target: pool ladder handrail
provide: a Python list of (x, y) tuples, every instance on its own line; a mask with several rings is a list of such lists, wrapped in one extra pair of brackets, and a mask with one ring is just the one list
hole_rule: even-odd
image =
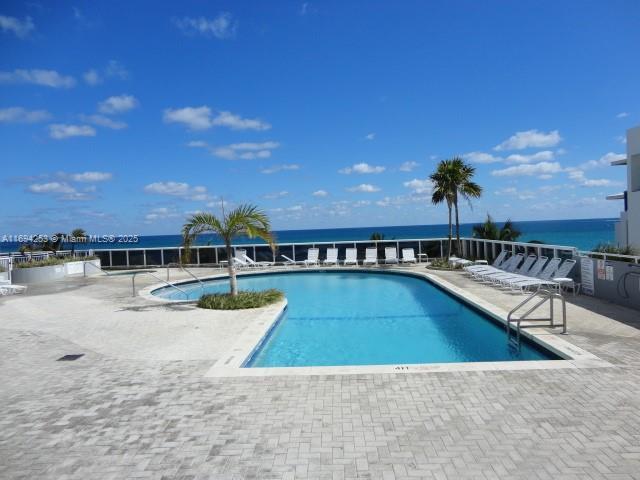
[[(510, 311), (507, 317), (506, 330), (508, 344), (520, 347), (521, 337), (521, 329), (528, 327), (520, 325), (522, 321), (535, 322), (549, 322), (550, 328), (555, 328), (554, 317), (554, 300), (560, 300), (562, 307), (562, 334), (567, 334), (566, 307), (566, 303), (565, 299), (560, 293), (547, 288), (539, 288)], [(529, 318), (528, 316), (548, 301), (549, 303), (549, 316), (541, 318)], [(515, 318), (514, 315), (523, 307), (531, 302), (538, 297), (540, 299), (523, 314)], [(515, 337), (512, 337), (512, 323), (515, 323)]]
[(203, 281), (189, 270), (182, 264), (177, 262), (174, 262), (172, 263), (167, 264), (166, 268), (167, 276), (167, 282), (169, 281), (170, 271), (170, 267), (173, 266), (177, 266), (183, 271), (189, 275), (193, 278), (199, 283), (204, 295), (205, 289), (205, 285)]
[[(135, 276), (142, 274), (147, 274), (158, 280), (162, 282), (168, 286), (173, 288), (184, 294), (187, 300), (189, 299), (189, 294), (184, 290), (178, 287), (174, 284), (164, 280), (160, 277), (148, 271), (141, 271), (137, 272), (133, 271), (132, 274), (132, 297), (136, 297), (135, 280)], [(88, 264), (99, 270), (104, 274), (108, 276), (114, 276), (100, 267), (96, 265), (89, 262), (85, 262), (83, 268), (83, 273), (86, 278), (86, 265)]]

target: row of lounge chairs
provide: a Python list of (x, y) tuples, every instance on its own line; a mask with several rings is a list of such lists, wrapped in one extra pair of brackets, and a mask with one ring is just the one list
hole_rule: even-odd
[(523, 292), (535, 288), (546, 287), (558, 289), (562, 286), (573, 287), (575, 293), (575, 284), (568, 276), (578, 261), (573, 259), (549, 258), (545, 256), (529, 255), (525, 258), (523, 253), (512, 255), (503, 249), (491, 265), (467, 265), (463, 267), (466, 272), (472, 279), (498, 287)]
[[(346, 248), (344, 259), (338, 259), (338, 248), (327, 248), (326, 253), (326, 257), (323, 261), (319, 259), (320, 253), (319, 248), (308, 248), (306, 260), (297, 261), (285, 255), (281, 255), (284, 266), (293, 266), (297, 265), (306, 266), (317, 266), (322, 265), (326, 266), (335, 265), (359, 265), (356, 248)], [(404, 264), (417, 263), (415, 253), (413, 248), (402, 248), (402, 257), (398, 258), (396, 247), (385, 247), (385, 259), (378, 259), (378, 250), (374, 247), (366, 248), (364, 260), (362, 262), (363, 265), (393, 264)], [(273, 265), (275, 262), (268, 262), (264, 261), (258, 262), (248, 256), (246, 250), (236, 248), (235, 255), (232, 260), (235, 268), (261, 268)]]

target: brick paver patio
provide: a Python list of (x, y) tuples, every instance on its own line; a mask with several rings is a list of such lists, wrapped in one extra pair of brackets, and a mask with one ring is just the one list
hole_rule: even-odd
[[(568, 340), (616, 364), (612, 368), (339, 376), (306, 376), (216, 379), (202, 378), (212, 360), (169, 361), (121, 359), (95, 353), (48, 333), (2, 328), (0, 342), (0, 479), (122, 479), (126, 478), (181, 479), (281, 479), (294, 478), (332, 479), (353, 478), (390, 479), (428, 478), (441, 479), (640, 479), (640, 337), (629, 329), (611, 334), (575, 327)], [(76, 362), (55, 362), (56, 357), (70, 353), (87, 354)]]

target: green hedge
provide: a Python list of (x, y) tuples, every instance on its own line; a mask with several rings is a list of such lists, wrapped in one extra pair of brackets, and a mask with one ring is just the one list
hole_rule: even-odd
[(202, 296), (199, 300), (197, 305), (201, 308), (220, 310), (232, 310), (257, 308), (269, 305), (278, 302), (284, 298), (283, 292), (275, 289), (271, 289), (263, 291), (244, 291), (238, 292), (238, 295), (234, 297), (230, 293), (220, 294), (207, 294)]
[(41, 267), (59, 265), (70, 262), (79, 261), (87, 261), (92, 260), (97, 258), (96, 256), (78, 257), (56, 257), (52, 256), (45, 259), (37, 260), (32, 260), (25, 262), (14, 262), (14, 268), (26, 268)]

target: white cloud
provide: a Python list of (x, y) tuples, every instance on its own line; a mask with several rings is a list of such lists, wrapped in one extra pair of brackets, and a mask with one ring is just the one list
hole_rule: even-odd
[(570, 179), (576, 181), (580, 186), (587, 187), (600, 187), (617, 186), (622, 183), (603, 178), (599, 179), (590, 179), (586, 178), (584, 171), (578, 168), (568, 168), (567, 171)]
[(26, 38), (35, 28), (35, 26), (31, 18), (32, 17), (27, 16), (23, 21), (15, 17), (0, 15), (0, 28), (3, 32), (15, 34), (18, 38)]
[(107, 181), (111, 180), (113, 176), (112, 173), (106, 172), (91, 171), (87, 171), (87, 172), (71, 174), (68, 175), (70, 179), (76, 182), (100, 182)]
[(266, 174), (271, 174), (276, 173), (282, 171), (290, 171), (299, 170), (300, 166), (297, 164), (282, 164), (278, 165), (274, 165), (270, 167), (264, 168), (261, 171), (261, 173)]
[(187, 143), (187, 147), (194, 148), (208, 148), (208, 146), (207, 142), (199, 140), (195, 140), (197, 141), (191, 141)]
[(494, 150), (500, 151), (507, 150), (519, 150), (528, 148), (547, 147), (551, 147), (557, 145), (562, 139), (558, 130), (554, 130), (547, 133), (533, 129), (526, 131), (518, 132), (494, 148)]
[(512, 154), (507, 157), (505, 161), (512, 163), (535, 163), (543, 161), (550, 161), (554, 159), (554, 152), (549, 150), (545, 150), (528, 155), (520, 154)]
[(77, 136), (86, 137), (92, 137), (96, 135), (96, 131), (93, 127), (86, 125), (53, 124), (49, 126), (49, 133), (51, 138), (58, 139), (64, 139)]
[(71, 194), (77, 192), (74, 188), (66, 183), (62, 182), (47, 182), (49, 183), (32, 184), (28, 186), (28, 190), (33, 193), (42, 194)]
[(173, 19), (174, 24), (185, 34), (190, 36), (201, 35), (208, 37), (214, 37), (220, 39), (225, 39), (234, 37), (237, 29), (237, 23), (229, 12), (223, 12), (211, 20), (204, 17), (185, 17), (181, 19)]
[(485, 164), (501, 162), (504, 160), (502, 157), (491, 155), (493, 154), (482, 152), (475, 151), (464, 154), (463, 157), (473, 163), (481, 164)]
[(51, 114), (45, 110), (35, 110), (29, 111), (22, 107), (10, 107), (8, 108), (0, 109), (0, 123), (35, 123), (48, 120), (51, 118)]
[(495, 176), (540, 176), (545, 175), (547, 179), (549, 175), (562, 171), (561, 165), (557, 162), (542, 162), (535, 164), (523, 164), (493, 171), (490, 173)]
[(420, 165), (418, 162), (412, 161), (406, 161), (400, 165), (399, 170), (405, 172), (410, 172), (412, 171)]
[(121, 95), (117, 96), (112, 96), (99, 103), (98, 109), (101, 113), (108, 114), (117, 114), (126, 112), (134, 108), (138, 105), (137, 99), (131, 95)]
[(616, 118), (625, 118), (629, 116), (629, 113), (627, 112), (621, 112), (616, 115)]
[(584, 163), (579, 166), (579, 168), (584, 169), (598, 168), (599, 167), (610, 166), (613, 161), (621, 160), (626, 158), (626, 154), (619, 154), (611, 152), (608, 152), (597, 160), (591, 160)]
[(403, 183), (404, 186), (419, 194), (427, 193), (431, 193), (433, 186), (433, 182), (429, 179), (414, 179)]
[(89, 70), (83, 74), (83, 78), (85, 82), (89, 85), (94, 86), (99, 84), (103, 81), (99, 73), (94, 69)]
[[(175, 208), (161, 207), (152, 209), (148, 214), (145, 215), (145, 223), (150, 223), (154, 221), (164, 219), (171, 218), (175, 218), (179, 216)], [(186, 212), (187, 216), (190, 212)], [(195, 213), (194, 211), (190, 213)]]
[(168, 181), (169, 182), (156, 182), (146, 185), (144, 188), (145, 193), (153, 194), (174, 196), (196, 201), (204, 201), (210, 199), (205, 186), (190, 186), (188, 183)]
[(91, 123), (95, 125), (115, 130), (125, 129), (127, 126), (126, 122), (118, 121), (100, 114), (95, 114), (93, 115), (80, 115), (80, 119), (85, 122)]
[(372, 193), (380, 191), (380, 188), (376, 186), (369, 184), (361, 184), (347, 189), (348, 191), (355, 192), (359, 192)]
[(129, 73), (125, 67), (119, 62), (115, 60), (110, 60), (104, 71), (106, 76), (111, 77), (120, 78), (118, 79), (124, 80), (129, 77)]
[(229, 160), (243, 159), (247, 160), (256, 159), (263, 159), (271, 157), (271, 150), (279, 147), (279, 142), (267, 141), (267, 142), (255, 143), (247, 142), (232, 144), (225, 146), (211, 148), (211, 153), (215, 156)]
[(279, 199), (289, 195), (289, 191), (282, 191), (266, 194), (262, 197), (265, 199)]
[(205, 105), (200, 107), (188, 107), (177, 109), (165, 109), (163, 118), (165, 123), (182, 123), (192, 130), (205, 130), (212, 127), (211, 114), (211, 109)]
[(324, 197), (328, 196), (328, 192), (324, 190), (321, 189), (313, 192), (312, 195), (316, 197)]
[(22, 69), (17, 69), (12, 72), (0, 71), (0, 83), (14, 83), (19, 84), (24, 83), (50, 87), (55, 88), (70, 88), (76, 85), (76, 80), (70, 76), (65, 76), (53, 70), (32, 69), (28, 70)]
[(198, 107), (187, 107), (176, 109), (165, 109), (163, 117), (165, 123), (180, 123), (185, 125), (192, 130), (205, 130), (217, 126), (222, 126), (230, 128), (234, 130), (254, 130), (261, 131), (270, 129), (271, 125), (258, 119), (246, 119), (227, 111), (221, 111), (214, 117), (211, 109), (207, 106), (202, 106)]
[(366, 141), (367, 140), (374, 140), (376, 136), (376, 134), (374, 133), (370, 133), (365, 136)]
[(344, 168), (339, 170), (338, 172), (344, 174), (349, 174), (353, 173), (362, 174), (376, 174), (384, 172), (386, 169), (386, 167), (380, 166), (374, 166), (363, 162), (352, 165), (354, 166)]
[(217, 126), (224, 126), (234, 130), (251, 130), (262, 131), (271, 129), (271, 125), (259, 119), (246, 119), (227, 111), (221, 111), (212, 121), (212, 125)]

